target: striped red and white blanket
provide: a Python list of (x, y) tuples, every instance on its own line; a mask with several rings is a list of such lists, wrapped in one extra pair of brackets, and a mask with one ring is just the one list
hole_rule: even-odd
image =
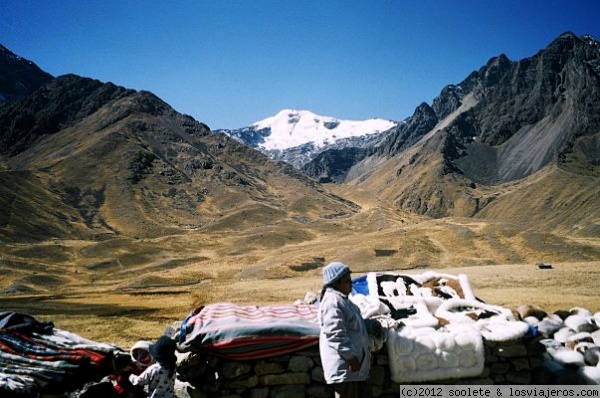
[(243, 306), (231, 303), (218, 303), (197, 308), (184, 319), (179, 334), (179, 348), (183, 351), (192, 351), (196, 350), (205, 351), (218, 356), (235, 360), (251, 360), (281, 355), (318, 344), (319, 335), (318, 314), (318, 307), (310, 305), (296, 305), (290, 304), (261, 306)]

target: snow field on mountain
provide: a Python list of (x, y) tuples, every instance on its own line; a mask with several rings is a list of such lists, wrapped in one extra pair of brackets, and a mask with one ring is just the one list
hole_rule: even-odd
[(317, 115), (309, 111), (285, 109), (273, 116), (254, 123), (251, 127), (257, 130), (270, 129), (271, 133), (259, 147), (267, 150), (278, 149), (285, 149), (311, 142), (318, 148), (334, 142), (339, 139), (382, 132), (394, 127), (397, 123), (393, 121), (375, 118), (362, 121), (342, 120), (332, 117)]

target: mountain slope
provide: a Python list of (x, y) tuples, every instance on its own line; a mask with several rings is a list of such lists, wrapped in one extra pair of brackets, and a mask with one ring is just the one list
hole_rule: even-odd
[(13, 53), (4, 46), (0, 44), (0, 104), (4, 101), (9, 101), (29, 94), (45, 83), (54, 78), (49, 74), (41, 70), (36, 64)]
[(53, 237), (88, 238), (119, 235), (138, 237), (152, 237), (194, 230), (224, 231), (233, 228), (255, 227), (298, 218), (308, 221), (321, 218), (342, 217), (355, 211), (356, 206), (329, 193), (289, 165), (269, 160), (266, 156), (222, 134), (213, 134), (207, 126), (177, 112), (151, 93), (131, 90), (72, 75), (57, 77), (30, 96), (5, 105), (0, 110), (0, 155), (5, 166), (0, 176), (5, 183), (0, 188), (0, 195), (7, 204), (0, 209), (0, 235), (3, 240), (38, 240)]
[[(362, 186), (391, 201), (398, 207), (434, 217), (458, 215), (513, 219), (563, 231), (575, 228), (582, 233), (595, 231), (599, 222), (600, 195), (596, 195), (600, 168), (600, 46), (594, 38), (566, 33), (534, 56), (513, 63), (504, 55), (494, 58), (459, 84), (446, 87), (430, 106), (423, 103), (409, 119), (375, 148), (370, 148), (362, 158), (340, 170), (328, 163), (326, 152), (302, 169), (314, 178), (328, 178), (321, 170), (336, 170), (336, 175), (346, 175), (344, 181)], [(559, 209), (557, 205), (546, 206), (536, 201), (522, 202), (523, 197), (539, 195), (551, 202), (583, 188), (590, 198), (582, 201), (579, 211), (584, 217), (563, 217), (563, 223), (546, 223), (540, 220), (557, 219), (551, 213)], [(546, 178), (541, 183), (536, 174), (543, 171)]]

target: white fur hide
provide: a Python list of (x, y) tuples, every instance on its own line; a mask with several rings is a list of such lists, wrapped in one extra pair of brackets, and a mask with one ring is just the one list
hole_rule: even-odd
[[(498, 306), (486, 304), (475, 300), (459, 299), (449, 299), (442, 303), (435, 313), (436, 317), (447, 319), (452, 323), (474, 324), (486, 340), (493, 341), (507, 341), (520, 338), (526, 334), (529, 328), (528, 324), (524, 322), (515, 320), (511, 311), (505, 308)], [(481, 319), (475, 321), (471, 318), (465, 315), (464, 311), (457, 311), (462, 308), (469, 308), (473, 311), (486, 311), (493, 312), (497, 314), (489, 318)]]
[(584, 366), (578, 369), (578, 375), (580, 379), (584, 380), (586, 384), (591, 385), (600, 385), (600, 366)]
[(448, 325), (444, 328), (438, 329), (423, 327), (418, 328), (408, 327), (388, 331), (387, 347), (392, 380), (398, 383), (431, 381), (445, 379), (470, 377), (480, 375), (483, 371), (485, 362), (482, 335), (470, 325)]
[[(397, 383), (429, 381), (477, 376), (481, 374), (484, 368), (483, 338), (492, 341), (506, 341), (520, 338), (528, 332), (529, 324), (516, 320), (510, 310), (503, 307), (486, 304), (477, 300), (466, 275), (455, 276), (430, 271), (419, 275), (407, 275), (420, 285), (437, 278), (442, 278), (436, 287), (445, 289), (448, 298), (433, 296), (430, 288), (419, 287), (413, 283), (405, 286), (402, 279), (385, 278), (378, 287), (377, 273), (372, 272), (367, 274), (368, 298), (371, 305), (359, 305), (364, 315), (369, 309), (372, 316), (376, 308), (375, 303), (380, 300), (385, 300), (398, 311), (412, 307), (417, 313), (396, 320), (397, 329), (390, 328), (388, 332), (387, 347), (392, 378)], [(451, 279), (460, 284), (461, 298), (456, 290), (445, 284)], [(471, 315), (481, 319), (474, 320)], [(382, 295), (378, 295), (380, 286)]]
[(571, 315), (564, 320), (564, 325), (568, 327), (574, 331), (577, 332), (579, 327), (590, 322), (588, 322), (591, 318), (585, 315)]
[(580, 367), (585, 365), (584, 360), (584, 356), (580, 353), (568, 348), (564, 347), (559, 347), (555, 348), (547, 348), (547, 352), (554, 361), (564, 366), (572, 365), (575, 366)]
[(368, 296), (358, 293), (356, 294), (352, 294), (348, 297), (354, 304), (358, 306), (361, 312), (362, 317), (366, 319), (380, 315), (384, 315), (389, 314), (390, 310), (386, 305), (380, 302), (378, 298), (370, 295)]

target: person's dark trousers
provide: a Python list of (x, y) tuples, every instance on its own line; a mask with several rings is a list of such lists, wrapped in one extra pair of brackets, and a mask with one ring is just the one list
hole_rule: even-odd
[(342, 383), (337, 383), (333, 384), (334, 389), (336, 398), (371, 398), (371, 392), (368, 387), (367, 382), (344, 382)]

